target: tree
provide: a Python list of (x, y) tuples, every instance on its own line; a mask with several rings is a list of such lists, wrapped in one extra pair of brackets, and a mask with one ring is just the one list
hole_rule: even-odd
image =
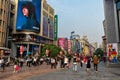
[(50, 50), (50, 57), (54, 57), (58, 55), (61, 49), (62, 48), (57, 47), (56, 45), (50, 44), (45, 44), (42, 49), (42, 56), (45, 55), (46, 49)]
[(94, 55), (96, 55), (100, 58), (102, 58), (104, 55), (104, 53), (102, 49), (101, 48), (97, 48), (99, 49), (96, 49)]

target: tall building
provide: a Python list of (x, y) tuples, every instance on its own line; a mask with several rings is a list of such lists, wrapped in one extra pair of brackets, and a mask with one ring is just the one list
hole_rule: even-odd
[(104, 0), (104, 4), (105, 18), (105, 22), (107, 27), (106, 28), (107, 31), (106, 32), (107, 42), (110, 43), (115, 43), (120, 41), (119, 37), (120, 38), (119, 36), (120, 34), (119, 35), (120, 30), (119, 32), (118, 19), (118, 15), (117, 14), (118, 12), (116, 7), (116, 3), (115, 0)]
[(8, 12), (9, 8), (10, 0), (0, 0), (0, 47), (6, 47), (6, 37), (7, 33), (6, 35), (7, 31), (7, 28), (8, 24), (7, 26), (8, 21), (7, 17), (8, 19)]
[[(106, 30), (105, 33), (106, 35), (104, 36), (107, 36), (102, 38), (106, 39), (107, 45), (107, 56), (110, 62), (116, 63), (113, 61), (117, 61), (117, 58), (119, 62), (118, 56), (119, 58), (120, 56), (119, 57), (120, 53), (120, 0), (104, 0), (104, 5), (105, 19), (105, 23), (104, 24), (106, 25), (104, 25), (106, 29), (104, 30)], [(114, 51), (115, 54), (113, 54)]]
[(12, 19), (14, 19), (14, 23), (12, 33), (12, 50), (14, 50), (14, 55), (17, 56), (22, 56), (20, 55), (24, 56), (28, 54), (29, 52), (29, 54), (33, 53), (33, 56), (36, 52), (40, 52), (41, 48), (42, 45), (47, 44), (53, 44), (54, 38), (54, 9), (45, 1), (47, 0), (17, 0), (13, 1), (15, 2), (15, 13), (17, 13), (13, 16), (16, 16)]

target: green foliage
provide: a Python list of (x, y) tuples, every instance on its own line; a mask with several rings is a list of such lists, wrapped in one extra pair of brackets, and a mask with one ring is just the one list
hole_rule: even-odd
[(96, 55), (100, 58), (102, 58), (104, 55), (104, 53), (102, 49), (101, 48), (97, 48), (99, 49), (96, 49), (94, 54), (92, 55)]
[(46, 49), (50, 50), (50, 56), (53, 57), (57, 56), (59, 52), (59, 51), (62, 49), (58, 47), (55, 45), (51, 44), (47, 44), (43, 46), (42, 49), (42, 55), (41, 56), (45, 55)]

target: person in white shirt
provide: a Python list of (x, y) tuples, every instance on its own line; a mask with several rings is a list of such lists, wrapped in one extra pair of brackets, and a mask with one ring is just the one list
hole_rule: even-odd
[(56, 66), (56, 62), (55, 58), (51, 58), (50, 61), (51, 59), (51, 69), (53, 69), (53, 66), (55, 70)]
[(68, 68), (68, 58), (66, 56), (64, 59), (64, 68)]
[(0, 65), (3, 69), (4, 71), (5, 69), (5, 62), (3, 58), (1, 56), (0, 58)]

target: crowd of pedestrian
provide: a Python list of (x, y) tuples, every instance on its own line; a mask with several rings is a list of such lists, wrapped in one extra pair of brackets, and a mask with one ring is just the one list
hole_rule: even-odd
[(94, 69), (94, 70), (97, 74), (98, 69), (99, 57), (98, 59), (97, 55), (93, 55), (93, 56), (81, 54), (80, 55), (76, 53), (73, 55), (73, 65), (72, 65), (74, 73), (75, 72), (77, 72), (79, 67), (78, 66), (79, 64), (81, 69), (82, 68), (84, 63), (86, 66), (86, 71), (89, 76), (91, 73), (91, 68), (93, 65)]
[(48, 63), (51, 64), (51, 69), (59, 69), (57, 68), (66, 69), (70, 69), (68, 68), (72, 67), (72, 69), (74, 72), (78, 72), (78, 69), (81, 68), (82, 70), (83, 65), (86, 65), (86, 71), (89, 76), (91, 73), (91, 68), (92, 66), (94, 70), (97, 74), (98, 70), (98, 64), (100, 60), (99, 59), (97, 56), (98, 55), (92, 55), (94, 56), (90, 55), (87, 55), (75, 53), (71, 54), (67, 53), (72, 56), (70, 57), (67, 55), (62, 53), (64, 52), (60, 51), (58, 55), (55, 57), (49, 57), (46, 62), (50, 62)]
[[(27, 66), (29, 68), (32, 66), (39, 66), (43, 64), (44, 63), (49, 66), (50, 66), (51, 69), (70, 69), (68, 68), (72, 67), (73, 72), (78, 72), (79, 68), (82, 69), (83, 65), (86, 65), (86, 71), (89, 76), (91, 73), (91, 67), (94, 67), (94, 71), (96, 72), (98, 71), (98, 67), (99, 59), (97, 56), (98, 55), (90, 56), (82, 54), (75, 53), (71, 54), (67, 53), (68, 54), (64, 54), (61, 50), (57, 56), (41, 56), (43, 57), (35, 56), (26, 56), (25, 58), (19, 57), (20, 58), (15, 57), (13, 60), (13, 64), (14, 64), (13, 68), (13, 72), (15, 73), (19, 72), (22, 68), (23, 66)], [(0, 67), (4, 68), (2, 69), (5, 70), (5, 68), (4, 59), (0, 58)]]
[[(59, 68), (64, 69), (69, 69), (71, 66), (73, 70), (75, 72), (77, 72), (79, 67), (78, 66), (79, 64), (81, 69), (85, 63), (86, 67), (86, 71), (89, 76), (91, 72), (91, 66), (93, 62), (94, 70), (96, 73), (98, 70), (98, 66), (99, 60), (97, 56), (97, 55), (92, 56), (94, 57), (82, 54), (74, 53), (75, 54), (69, 54), (69, 56), (67, 55), (62, 53), (64, 52), (60, 51), (58, 55), (53, 57), (47, 56), (39, 58), (37, 57), (32, 56), (34, 57), (29, 56), (25, 58), (27, 59), (20, 58), (22, 57), (18, 58), (15, 57), (14, 62), (14, 72), (17, 72), (17, 70), (21, 69), (24, 64), (26, 64), (26, 66), (29, 66), (27, 67), (42, 65), (44, 63), (46, 63), (46, 65), (50, 65), (50, 68), (53, 69), (61, 69)], [(71, 55), (71, 58), (70, 56)]]

